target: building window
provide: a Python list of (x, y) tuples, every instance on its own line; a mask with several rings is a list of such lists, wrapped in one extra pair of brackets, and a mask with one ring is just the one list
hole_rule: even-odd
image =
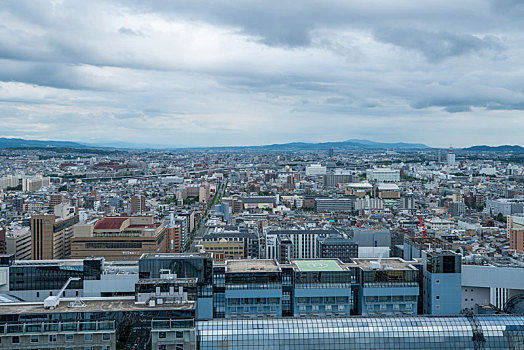
[(165, 345), (159, 345), (158, 348), (158, 350), (167, 350), (167, 346)]
[(159, 332), (159, 338), (161, 339), (165, 339), (166, 337), (166, 332)]
[(57, 335), (55, 334), (51, 335), (50, 334), (48, 339), (50, 343), (55, 342), (57, 342)]
[(108, 333), (103, 333), (102, 338), (102, 340), (107, 341), (111, 340), (110, 339), (110, 334)]
[(86, 346), (85, 345), (84, 350), (92, 350), (92, 346)]
[(65, 341), (68, 342), (73, 342), (74, 340), (74, 335), (72, 334), (65, 334)]
[(184, 345), (182, 344), (176, 344), (175, 350), (184, 350)]
[(175, 335), (177, 339), (178, 338), (183, 338), (183, 332), (181, 331), (176, 331)]
[(440, 284), (440, 280), (436, 280), (436, 284)]
[(92, 341), (93, 339), (93, 334), (89, 333), (86, 333), (84, 337), (85, 341)]
[(40, 292), (36, 292), (36, 297), (39, 298), (40, 296)]
[(440, 300), (440, 296), (437, 295), (436, 298), (438, 300)]
[(39, 341), (39, 337), (36, 335), (32, 335), (30, 338), (30, 342), (33, 343), (38, 343)]
[(18, 344), (20, 341), (19, 336), (13, 336), (11, 339), (12, 344)]

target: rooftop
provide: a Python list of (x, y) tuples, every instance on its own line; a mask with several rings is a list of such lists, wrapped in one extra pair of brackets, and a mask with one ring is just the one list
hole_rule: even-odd
[(342, 271), (344, 270), (340, 265), (338, 261), (333, 259), (331, 260), (311, 260), (295, 260), (291, 262), (298, 270), (302, 272), (317, 271), (321, 271), (325, 272), (330, 271)]
[(189, 310), (194, 308), (194, 304), (190, 302), (186, 304), (168, 304), (158, 305), (151, 307), (141, 304), (135, 304), (134, 296), (125, 300), (122, 296), (117, 298), (80, 298), (86, 307), (79, 308), (69, 307), (70, 302), (75, 302), (76, 298), (61, 298), (60, 305), (53, 310), (44, 308), (43, 303), (12, 303), (0, 304), (0, 314), (43, 314), (41, 313), (50, 314), (69, 312), (98, 312), (121, 311), (132, 311), (157, 309), (185, 309)]
[(265, 259), (256, 260), (230, 260), (226, 261), (226, 272), (232, 273), (247, 272), (280, 272), (280, 267), (275, 260)]
[[(413, 261), (405, 261), (399, 258), (386, 258), (381, 260), (380, 264), (382, 270), (386, 269), (391, 270), (418, 270), (412, 265)], [(364, 270), (373, 270), (373, 269), (370, 263), (373, 262), (378, 262), (378, 259), (359, 258), (355, 258), (354, 261), (358, 267), (360, 267)]]
[(127, 217), (121, 217), (117, 218), (104, 218), (97, 222), (94, 228), (96, 230), (111, 230), (120, 229), (122, 226), (128, 219)]

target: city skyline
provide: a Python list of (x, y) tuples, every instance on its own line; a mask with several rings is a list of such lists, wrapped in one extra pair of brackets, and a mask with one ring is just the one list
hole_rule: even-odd
[(321, 142), (352, 139), (369, 139), (378, 141), (423, 143), (433, 147), (520, 144), (524, 122), (521, 113), (524, 108), (522, 48), (524, 39), (521, 19), (524, 6), (517, 1), (420, 2), (404, 0), (393, 3), (361, 1), (346, 3), (335, 1), (297, 3), (285, 1), (270, 5), (260, 1), (245, 3), (190, 1), (168, 2), (108, 1), (98, 0), (87, 3), (64, 1), (21, 1), (5, 3), (0, 14), (0, 61), (0, 106), (1, 136), (31, 139), (67, 140), (85, 143), (123, 142), (148, 145), (223, 146), (261, 145), (291, 142)]

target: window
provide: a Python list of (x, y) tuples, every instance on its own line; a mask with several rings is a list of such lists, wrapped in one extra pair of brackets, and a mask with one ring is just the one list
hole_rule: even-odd
[(73, 342), (74, 340), (74, 335), (72, 334), (65, 334), (65, 341), (68, 342)]
[(436, 280), (436, 282), (435, 280), (436, 284), (440, 284), (440, 280)]
[(84, 350), (92, 350), (92, 346), (86, 346), (85, 345)]
[(36, 297), (39, 298), (40, 296), (40, 292), (36, 292)]
[(184, 350), (184, 345), (182, 344), (176, 344), (175, 350)]
[(166, 332), (159, 332), (159, 338), (161, 339), (165, 339), (167, 335), (166, 336)]
[(176, 335), (175, 333), (176, 338), (183, 338), (183, 332), (181, 331), (176, 331)]
[(436, 298), (436, 300), (440, 300), (440, 296), (437, 295)]
[(103, 333), (102, 338), (102, 340), (107, 341), (111, 340), (110, 339), (110, 334), (108, 333)]
[(158, 350), (166, 350), (167, 348), (167, 346), (165, 345), (159, 345), (158, 348)]
[(30, 336), (30, 342), (33, 343), (38, 343), (39, 341), (39, 337), (37, 335), (34, 335)]
[(55, 334), (51, 335), (50, 334), (48, 340), (51, 344), (53, 342), (57, 342), (57, 335)]
[(93, 339), (93, 334), (89, 333), (86, 333), (84, 336), (85, 341), (92, 341)]
[(11, 338), (11, 342), (14, 344), (18, 344), (20, 341), (19, 336), (14, 336)]

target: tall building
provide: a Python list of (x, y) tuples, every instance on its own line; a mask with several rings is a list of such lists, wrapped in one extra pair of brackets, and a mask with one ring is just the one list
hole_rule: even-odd
[(63, 195), (59, 194), (54, 194), (50, 195), (50, 209), (54, 209), (55, 206), (60, 204), (62, 203), (64, 199)]
[(131, 214), (138, 214), (142, 213), (146, 211), (146, 207), (145, 196), (141, 195), (133, 195), (131, 199)]
[(454, 166), (456, 164), (455, 157), (455, 153), (453, 153), (453, 150), (451, 146), (449, 150), (449, 151), (446, 155), (446, 164), (449, 166)]
[(44, 177), (40, 175), (36, 175), (38, 176), (27, 178), (23, 178), (22, 181), (22, 190), (25, 192), (33, 192), (38, 190), (43, 187), (51, 185), (50, 184), (50, 178), (48, 177)]
[(31, 232), (28, 227), (16, 228), (18, 229), (8, 230), (6, 233), (6, 253), (13, 255), (14, 259), (19, 260), (30, 260), (32, 256)]
[(31, 218), (31, 227), (32, 255), (32, 260), (64, 259), (69, 258), (71, 254), (71, 240), (73, 232), (73, 226), (79, 222), (79, 216), (74, 212), (63, 218), (48, 214), (34, 215)]
[(439, 249), (437, 250), (423, 251), (423, 310), (425, 314), (438, 315), (446, 315), (459, 314), (461, 310), (461, 255), (450, 251), (443, 251)]
[(522, 253), (524, 250), (524, 216), (507, 216), (507, 229), (509, 233), (510, 243), (510, 249), (514, 249), (518, 253)]

